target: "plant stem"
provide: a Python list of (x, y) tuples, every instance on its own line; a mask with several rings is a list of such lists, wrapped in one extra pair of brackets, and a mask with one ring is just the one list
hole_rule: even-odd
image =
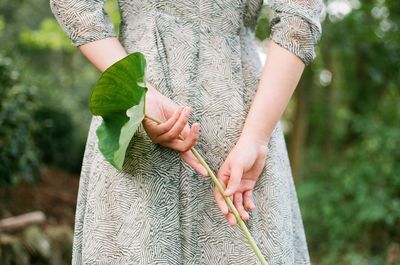
[[(210, 168), (203, 158), (196, 149), (192, 146), (191, 151), (195, 157), (196, 157), (200, 164), (204, 167), (211, 178), (214, 184), (224, 199), (230, 209), (234, 215), (237, 221), (248, 241), (251, 247), (262, 265), (268, 265), (268, 264), (261, 252), (243, 220), (240, 216), (238, 212), (231, 199), (224, 195), (224, 189), (222, 185), (214, 173)], [(145, 117), (157, 123), (157, 124), (161, 124), (163, 122), (146, 114)], [(178, 135), (180, 140), (184, 140), (184, 137), (182, 135)]]

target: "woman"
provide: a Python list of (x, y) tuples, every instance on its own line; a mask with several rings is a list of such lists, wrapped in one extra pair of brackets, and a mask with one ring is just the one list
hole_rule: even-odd
[[(149, 90), (146, 101), (146, 108), (149, 114), (165, 121), (161, 126), (145, 119), (129, 146), (123, 171), (119, 172), (104, 160), (98, 149), (95, 131), (100, 122), (100, 117), (93, 117), (88, 137), (82, 169), (78, 199), (73, 249), (73, 264), (258, 264), (256, 259), (240, 230), (226, 225), (234, 226), (237, 222), (220, 195), (215, 191), (204, 169), (195, 160), (189, 149), (195, 145), (226, 187), (226, 195), (231, 196), (242, 218), (246, 220), (252, 234), (269, 264), (310, 264), (305, 236), (282, 131), (279, 120), (298, 82), (304, 68), (314, 57), (314, 47), (321, 34), (319, 19), (322, 8), (322, 0), (274, 0), (269, 3), (275, 13), (271, 24), (272, 36), (265, 64), (263, 68), (256, 50), (253, 31), (263, 0), (180, 0), (174, 1), (156, 0), (119, 0), (121, 19), (120, 37), (117, 39), (112, 25), (103, 10), (103, 0), (50, 0), (53, 13), (72, 41), (91, 62), (101, 71), (128, 54), (137, 51), (144, 53), (148, 66), (146, 77)], [(176, 139), (180, 132), (186, 137), (184, 141)]]

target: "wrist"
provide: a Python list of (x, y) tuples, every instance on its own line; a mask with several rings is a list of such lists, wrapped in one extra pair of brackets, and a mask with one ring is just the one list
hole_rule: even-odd
[(146, 83), (147, 90), (146, 95), (146, 101), (153, 102), (159, 99), (160, 98), (160, 94), (150, 83)]
[(255, 133), (254, 133), (247, 131), (243, 131), (240, 136), (239, 141), (247, 142), (251, 142), (261, 146), (268, 146), (269, 140), (270, 140), (270, 136), (269, 135), (263, 136), (258, 135)]
[(273, 128), (269, 125), (269, 121), (265, 120), (261, 123), (254, 120), (256, 119), (250, 119), (253, 117), (247, 117), (246, 121), (242, 130), (242, 132), (240, 137), (243, 138), (247, 139), (251, 139), (259, 144), (268, 145), (268, 144), (271, 134)]
[(147, 82), (146, 81), (147, 93), (154, 93), (158, 91), (154, 88), (154, 86)]

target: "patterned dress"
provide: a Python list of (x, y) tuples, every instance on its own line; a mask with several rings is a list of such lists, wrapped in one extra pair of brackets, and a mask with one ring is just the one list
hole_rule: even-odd
[[(163, 265), (188, 264), (220, 265), (259, 264), (239, 227), (231, 228), (217, 207), (213, 195), (213, 186), (211, 180), (200, 175), (184, 162), (174, 150), (153, 144), (141, 125), (130, 144), (123, 169), (120, 173), (104, 160), (98, 149), (95, 131), (101, 121), (99, 117), (93, 117), (88, 135), (82, 168), (76, 213), (72, 264), (118, 264)], [(159, 91), (179, 104), (193, 107), (189, 123), (199, 122), (201, 126), (201, 135), (196, 147), (216, 173), (238, 138), (257, 87), (262, 68), (255, 44), (254, 29), (263, 0), (119, 0), (121, 19), (119, 39), (128, 52), (140, 51), (145, 54), (148, 64), (146, 79)], [(305, 235), (281, 126), (279, 122), (273, 131), (269, 144), (269, 151), (264, 168), (254, 190), (255, 208), (247, 224), (258, 245), (270, 264), (310, 264)], [(295, 54), (307, 64), (314, 58), (314, 46), (318, 42), (321, 32), (319, 20), (323, 5), (321, 0), (271, 0), (269, 4), (274, 13), (271, 23), (271, 39)], [(104, 0), (50, 0), (52, 10), (58, 21), (76, 46), (115, 35), (114, 29), (103, 9)]]

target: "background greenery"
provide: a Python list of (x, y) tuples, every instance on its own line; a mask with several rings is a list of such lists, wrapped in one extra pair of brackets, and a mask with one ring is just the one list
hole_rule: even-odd
[[(323, 36), (317, 48), (317, 58), (306, 70), (284, 117), (285, 131), (313, 264), (400, 264), (400, 72), (400, 2), (396, 0), (374, 0), (361, 2), (357, 0), (326, 0), (327, 7), (323, 25)], [(17, 207), (12, 195), (24, 185), (24, 191), (35, 189), (43, 179), (41, 168), (56, 167), (75, 176), (79, 173), (90, 117), (88, 109), (88, 98), (90, 90), (99, 75), (95, 70), (70, 43), (50, 12), (48, 0), (0, 0), (0, 187), (0, 218), (21, 213), (23, 207)], [(255, 33), (261, 41), (268, 36), (268, 9), (264, 8)], [(5, 253), (0, 232), (0, 264), (36, 264), (33, 258), (18, 262)], [(106, 8), (117, 26), (118, 22), (118, 10), (114, 1), (108, 1)], [(43, 256), (39, 264), (64, 264), (36, 252), (36, 256)], [(68, 264), (69, 255), (67, 250), (60, 259)], [(63, 222), (61, 217), (51, 221), (56, 224)]]

